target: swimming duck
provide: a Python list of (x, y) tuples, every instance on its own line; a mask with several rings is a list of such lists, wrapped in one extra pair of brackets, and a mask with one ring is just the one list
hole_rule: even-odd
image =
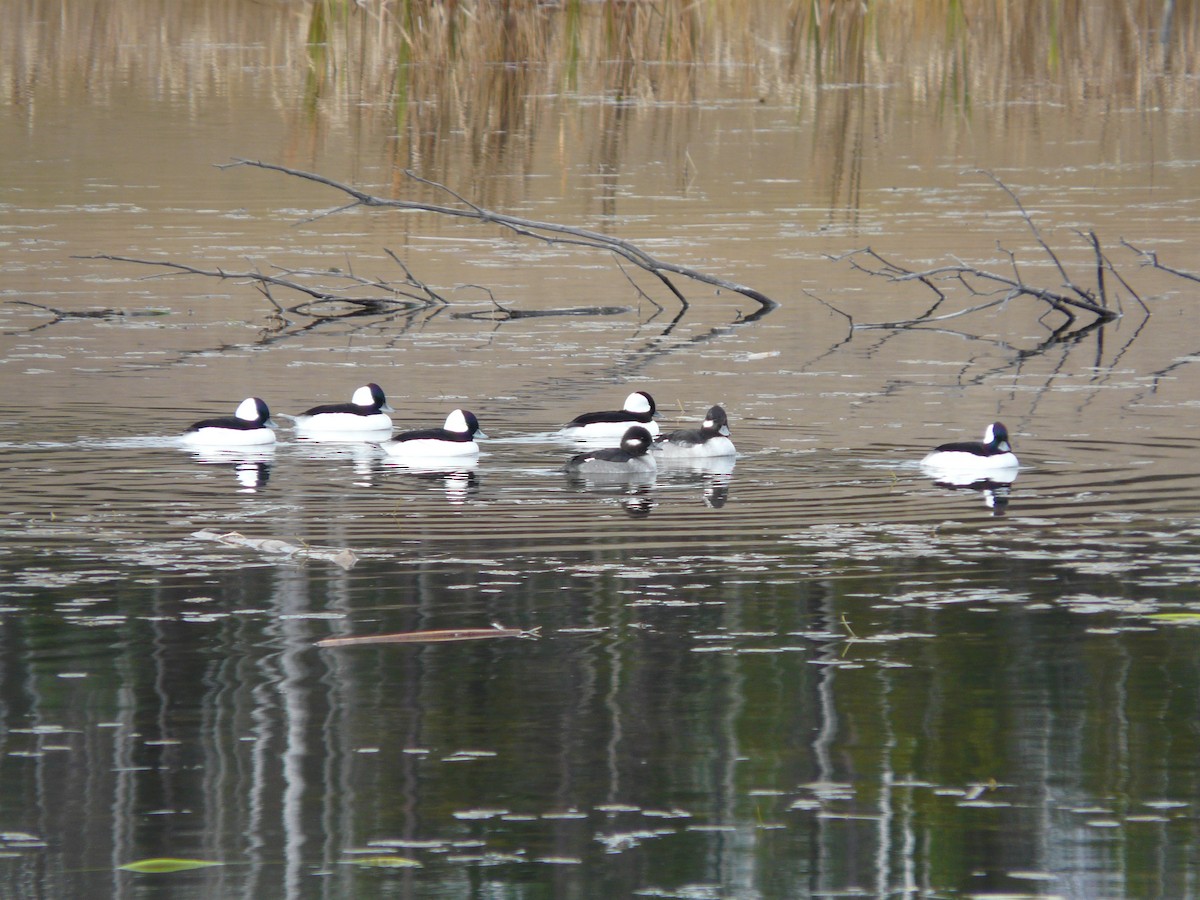
[(664, 459), (699, 459), (732, 456), (736, 455), (736, 450), (730, 438), (730, 431), (726, 412), (720, 405), (711, 406), (699, 430), (678, 430), (662, 436), (656, 441), (654, 448)]
[(1020, 465), (1013, 452), (1006, 427), (1001, 422), (995, 422), (987, 426), (982, 441), (957, 442), (940, 445), (921, 460), (921, 467), (936, 477), (946, 476), (971, 477), (981, 479), (1014, 473)]
[(242, 401), (236, 410), (234, 416), (202, 420), (191, 425), (183, 436), (184, 444), (196, 447), (223, 447), (271, 444), (275, 442), (274, 424), (270, 420), (270, 412), (265, 402), (254, 396)]
[(448, 416), (443, 427), (402, 433), (379, 445), (391, 456), (414, 458), (473, 456), (480, 453), (476, 438), (486, 438), (474, 413), (456, 408)]
[(565, 467), (567, 474), (572, 476), (607, 475), (654, 475), (657, 470), (656, 460), (649, 452), (653, 439), (648, 429), (639, 424), (627, 428), (618, 446), (577, 454), (568, 461)]
[(659, 426), (654, 420), (656, 409), (654, 400), (647, 392), (637, 391), (628, 395), (621, 410), (615, 410), (585, 413), (578, 416), (562, 428), (560, 433), (564, 436), (580, 440), (597, 440), (622, 438), (632, 425), (641, 425), (654, 437), (659, 433)]
[(348, 434), (356, 432), (389, 430), (392, 426), (392, 420), (385, 414), (392, 411), (381, 388), (377, 384), (371, 383), (358, 388), (354, 393), (349, 403), (322, 405), (312, 408), (295, 417), (296, 431), (303, 436), (313, 436), (328, 433)]

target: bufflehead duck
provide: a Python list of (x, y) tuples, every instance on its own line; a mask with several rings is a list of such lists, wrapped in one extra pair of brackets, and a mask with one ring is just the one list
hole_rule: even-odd
[(442, 428), (405, 432), (379, 445), (392, 456), (418, 459), (435, 457), (472, 456), (480, 453), (476, 438), (487, 438), (481, 430), (477, 419), (473, 413), (456, 408), (448, 416)]
[(324, 433), (337, 433), (344, 434), (356, 432), (390, 430), (393, 423), (386, 413), (392, 411), (381, 388), (372, 382), (357, 389), (349, 403), (322, 405), (311, 408), (295, 418), (296, 431), (304, 436), (318, 435)]
[(274, 424), (270, 420), (270, 413), (265, 401), (252, 396), (244, 400), (237, 408), (234, 416), (202, 420), (191, 425), (183, 437), (185, 444), (192, 446), (225, 447), (271, 444), (275, 442)]
[(654, 447), (664, 458), (677, 459), (695, 459), (734, 456), (736, 452), (734, 445), (729, 436), (730, 432), (726, 411), (720, 406), (716, 405), (710, 408), (699, 430), (681, 430), (672, 432), (659, 438)]
[(1019, 465), (1017, 458), (1012, 450), (1007, 430), (1002, 423), (996, 422), (987, 426), (982, 442), (959, 442), (940, 445), (921, 461), (922, 468), (936, 477), (947, 476), (973, 476), (977, 479), (988, 479), (1015, 473)]
[(643, 391), (636, 391), (627, 396), (622, 410), (585, 413), (578, 416), (560, 430), (564, 436), (582, 440), (595, 440), (623, 438), (628, 428), (634, 425), (643, 426), (654, 438), (659, 432), (659, 426), (654, 420), (656, 409), (654, 401), (650, 395)]
[(627, 428), (622, 437), (619, 446), (595, 450), (576, 455), (567, 462), (565, 469), (568, 475), (581, 477), (595, 475), (654, 475), (657, 470), (656, 460), (649, 452), (653, 439), (648, 429), (639, 424)]

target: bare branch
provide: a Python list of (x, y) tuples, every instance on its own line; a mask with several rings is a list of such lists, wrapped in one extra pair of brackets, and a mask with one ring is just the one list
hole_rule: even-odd
[(445, 192), (461, 205), (451, 206), (374, 196), (354, 187), (314, 173), (260, 161), (238, 159), (230, 166), (249, 166), (278, 172), (334, 188), (354, 198), (354, 203), (341, 207), (337, 211), (360, 206), (378, 207), (427, 212), (497, 225), (520, 235), (555, 245), (562, 244), (609, 251), (652, 274), (687, 308), (688, 301), (669, 276), (676, 275), (717, 288), (741, 294), (759, 304), (761, 314), (777, 308), (778, 303), (755, 289), (688, 267), (658, 259), (633, 243), (617, 237), (592, 230), (498, 213), (473, 203), (445, 185), (427, 179), (407, 170), (405, 174), (413, 180)]
[(895, 329), (908, 328), (929, 323), (942, 322), (968, 315), (982, 310), (1001, 305), (1009, 300), (1011, 296), (1007, 295), (1003, 298), (996, 299), (961, 310), (937, 316), (924, 316), (902, 321), (878, 323), (869, 323), (853, 326), (862, 330)]
[(1123, 239), (1120, 243), (1142, 257), (1142, 265), (1161, 270), (1176, 276), (1189, 280), (1200, 282), (1200, 274), (1167, 266), (1159, 261), (1157, 251), (1141, 249)]
[(985, 170), (977, 170), (986, 175), (1009, 196), (1040, 246), (1050, 258), (1062, 277), (1064, 284), (1085, 302), (1094, 304), (1095, 300), (1094, 295), (1076, 285), (1064, 267), (1057, 255), (1043, 238), (1040, 231), (1015, 192), (1011, 189), (992, 172)]
[(1099, 240), (1094, 231), (1087, 231), (1087, 237), (1093, 246), (1096, 262), (1096, 272), (1097, 290), (1100, 304), (1107, 309), (1108, 303), (1104, 274), (1107, 260), (1101, 249)]
[[(352, 272), (300, 270), (275, 267), (282, 275), (267, 274), (257, 270), (235, 271), (220, 269), (204, 269), (186, 264), (162, 260), (150, 260), (107, 254), (98, 254), (76, 258), (116, 261), (165, 268), (172, 271), (159, 276), (175, 274), (194, 274), (226, 280), (233, 279), (253, 284), (280, 312), (284, 311), (320, 317), (326, 313), (313, 311), (314, 302), (307, 302), (286, 308), (279, 304), (269, 290), (271, 286), (292, 290), (308, 297), (316, 303), (345, 304), (363, 309), (380, 310), (421, 307), (444, 302), (429, 288), (410, 274), (407, 284), (422, 291), (426, 296), (420, 296), (383, 281), (356, 276)], [(385, 296), (352, 296), (345, 289), (326, 290), (305, 283), (297, 279), (312, 276), (338, 279), (380, 292)]]
[(438, 293), (432, 290), (428, 284), (416, 278), (408, 267), (399, 257), (395, 252), (385, 247), (384, 252), (398, 265), (405, 274), (407, 282), (425, 293), (430, 301), (444, 305), (448, 305), (448, 301)]
[(853, 317), (849, 314), (831, 304), (808, 289), (801, 289), (805, 294), (827, 308), (832, 312), (846, 319), (851, 331), (855, 326)]
[(641, 297), (656, 308), (657, 312), (651, 317), (651, 321), (658, 315), (664, 312), (664, 308), (659, 304), (637, 284), (619, 260), (617, 260), (617, 266), (635, 291)]
[[(1053, 330), (1051, 340), (1057, 343), (1068, 338), (1063, 334), (1073, 326), (1081, 311), (1094, 317), (1094, 324), (1104, 324), (1122, 315), (1120, 295), (1112, 292), (1108, 284), (1108, 274), (1138, 302), (1148, 316), (1149, 309), (1104, 253), (1095, 232), (1077, 232), (1091, 247), (1095, 262), (1096, 290), (1079, 285), (1071, 276), (1055, 251), (1049, 244), (1016, 193), (991, 172), (983, 172), (1010, 198), (1038, 245), (1056, 268), (1065, 290), (1044, 287), (1027, 281), (1016, 253), (997, 243), (997, 250), (1007, 257), (1010, 274), (985, 269), (959, 260), (917, 271), (885, 258), (870, 247), (855, 250), (834, 259), (844, 260), (856, 271), (894, 283), (919, 282), (935, 293), (938, 299), (924, 314), (904, 321), (856, 325), (855, 328), (904, 328), (956, 318), (1006, 303), (1015, 298), (1024, 296), (1040, 300), (1063, 317), (1063, 323)], [(956, 286), (970, 297), (984, 300), (959, 311), (934, 315), (947, 296), (941, 285)], [(1126, 244), (1159, 267), (1156, 257)], [(1075, 334), (1092, 330), (1089, 324)]]

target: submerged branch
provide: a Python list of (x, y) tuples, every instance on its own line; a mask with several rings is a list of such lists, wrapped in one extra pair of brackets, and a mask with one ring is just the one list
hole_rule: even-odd
[(1139, 255), (1142, 259), (1142, 265), (1163, 271), (1184, 279), (1200, 282), (1200, 274), (1186, 270), (1177, 269), (1164, 264), (1159, 260), (1157, 251), (1141, 249), (1123, 239), (1121, 244)]
[(230, 166), (248, 166), (278, 172), (324, 185), (347, 194), (354, 202), (338, 207), (337, 212), (361, 206), (419, 211), (497, 225), (517, 234), (553, 245), (567, 245), (608, 251), (655, 276), (686, 309), (689, 303), (670, 276), (677, 276), (743, 295), (760, 305), (760, 314), (778, 308), (778, 303), (755, 289), (688, 267), (658, 259), (632, 242), (593, 230), (499, 213), (475, 204), (447, 186), (405, 170), (405, 176), (446, 193), (461, 205), (452, 206), (380, 197), (318, 174), (261, 161), (238, 159)]
[[(113, 261), (160, 267), (170, 270), (162, 275), (179, 274), (200, 275), (224, 280), (231, 279), (253, 284), (275, 307), (278, 313), (288, 312), (320, 318), (333, 318), (337, 315), (317, 304), (345, 304), (362, 311), (378, 312), (448, 304), (438, 293), (415, 277), (394, 254), (388, 251), (390, 257), (399, 264), (405, 274), (405, 281), (400, 284), (359, 276), (347, 271), (274, 268), (281, 274), (266, 274), (257, 270), (235, 271), (221, 268), (207, 269), (167, 260), (152, 260), (108, 254), (100, 254), (75, 258)], [(284, 288), (312, 298), (291, 307), (283, 307), (270, 292), (271, 287)], [(351, 287), (335, 289), (321, 289), (298, 279), (316, 277), (346, 281)], [(362, 288), (378, 292), (376, 296), (356, 296), (347, 292), (356, 288)]]
[[(113, 308), (105, 308), (81, 310), (68, 310), (20, 299), (2, 301), (8, 304), (25, 306), (42, 311), (52, 318), (21, 333), (30, 333), (64, 321), (76, 319), (120, 319), (128, 317), (146, 317), (167, 315), (167, 309), (130, 310)], [(4, 332), (10, 334), (19, 332)]]
[[(869, 246), (830, 258), (848, 262), (854, 270), (896, 284), (918, 281), (935, 295), (935, 303), (921, 315), (903, 321), (855, 325), (859, 329), (908, 328), (959, 317), (999, 305), (1022, 296), (1041, 301), (1063, 317), (1063, 324), (1051, 330), (1053, 340), (1064, 340), (1081, 313), (1093, 317), (1080, 331), (1086, 331), (1119, 318), (1122, 314), (1119, 295), (1111, 302), (1112, 291), (1107, 281), (1108, 275), (1150, 315), (1146, 304), (1114, 267), (1094, 232), (1078, 233), (1090, 246), (1094, 261), (1095, 288), (1089, 288), (1077, 282), (1068, 271), (1058, 254), (1049, 244), (1016, 193), (990, 171), (984, 173), (1008, 195), (1038, 246), (1053, 265), (1061, 280), (1059, 287), (1039, 285), (1026, 280), (1016, 254), (1000, 245), (997, 249), (1008, 258), (1009, 272), (993, 271), (956, 259), (951, 263), (916, 271), (885, 257)], [(976, 302), (966, 308), (950, 313), (934, 314), (949, 295), (942, 285), (963, 292)]]
[(351, 549), (345, 548), (336, 549), (311, 547), (271, 538), (252, 538), (237, 532), (224, 533), (207, 530), (200, 530), (190, 534), (193, 539), (208, 541), (255, 550), (266, 554), (279, 555), (289, 558), (328, 561), (348, 570), (356, 564), (358, 558)]

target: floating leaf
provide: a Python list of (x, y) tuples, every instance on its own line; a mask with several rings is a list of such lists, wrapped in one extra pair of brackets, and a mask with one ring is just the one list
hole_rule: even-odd
[(509, 628), (493, 623), (491, 628), (472, 628), (407, 632), (355, 637), (328, 638), (316, 642), (317, 647), (332, 647), (390, 643), (413, 643), (463, 641), (498, 638), (535, 638), (539, 636), (540, 626), (529, 629)]
[(1182, 623), (1187, 624), (1200, 624), (1200, 613), (1164, 613), (1150, 614), (1147, 618), (1158, 621)]
[(423, 867), (419, 861), (409, 858), (398, 856), (376, 855), (374, 856), (366, 856), (349, 859), (343, 862), (359, 866), (383, 868), (412, 868)]
[(224, 865), (223, 863), (214, 861), (191, 859), (169, 858), (155, 858), (141, 860), (119, 866), (120, 870), (142, 873), (170, 873)]

